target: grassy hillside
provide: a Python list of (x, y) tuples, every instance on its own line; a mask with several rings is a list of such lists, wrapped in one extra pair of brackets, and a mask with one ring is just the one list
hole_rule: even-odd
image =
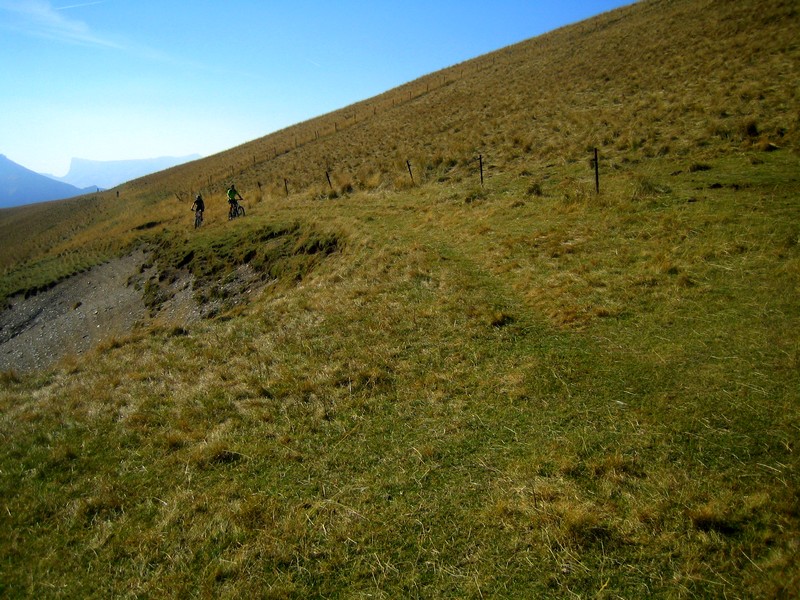
[[(794, 1), (646, 1), (470, 61), (224, 153), (126, 184), (116, 190), (72, 201), (0, 212), (0, 294), (33, 291), (138, 246), (147, 247), (159, 272), (143, 290), (157, 311), (162, 283), (181, 270), (194, 275), (197, 301), (230, 300), (197, 325), (140, 329), (108, 343), (87, 359), (72, 358), (48, 372), (0, 374), (0, 592), (7, 597), (624, 597), (792, 597), (800, 587), (800, 485), (797, 449), (800, 438), (800, 183), (799, 12)], [(247, 218), (226, 222), (223, 189), (233, 179), (246, 198)], [(195, 233), (188, 207), (198, 189), (209, 199), (205, 226)], [(229, 295), (238, 268), (246, 264), (260, 282)], [(600, 156), (600, 194), (594, 189), (593, 148)]]

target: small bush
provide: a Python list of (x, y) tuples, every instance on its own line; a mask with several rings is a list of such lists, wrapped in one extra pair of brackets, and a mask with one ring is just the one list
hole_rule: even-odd
[(495, 328), (502, 328), (515, 322), (514, 316), (508, 314), (503, 311), (497, 311), (492, 314), (490, 321), (490, 325)]
[(468, 193), (465, 199), (465, 203), (470, 204), (474, 202), (483, 200), (487, 198), (487, 194), (484, 188), (480, 187), (479, 188), (475, 188)]
[(741, 128), (741, 133), (743, 137), (748, 138), (757, 138), (760, 134), (760, 132), (756, 122), (753, 118), (742, 123)]
[(540, 183), (536, 182), (531, 184), (526, 191), (527, 195), (532, 196), (540, 197), (544, 194)]
[(4, 385), (20, 383), (20, 378), (17, 372), (13, 369), (9, 369), (0, 373), (0, 384)]
[(710, 503), (689, 511), (688, 515), (696, 529), (703, 531), (714, 531), (726, 535), (731, 535), (739, 530), (739, 523), (721, 507), (714, 503)]
[(667, 185), (660, 184), (646, 178), (641, 178), (636, 183), (632, 197), (633, 200), (637, 200), (645, 198), (651, 198), (656, 196), (670, 193), (671, 189)]

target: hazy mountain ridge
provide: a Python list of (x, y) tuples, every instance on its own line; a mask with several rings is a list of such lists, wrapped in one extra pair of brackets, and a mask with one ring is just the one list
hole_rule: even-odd
[(115, 187), (123, 183), (201, 158), (199, 153), (180, 157), (164, 156), (156, 158), (112, 161), (101, 161), (77, 158), (72, 159), (69, 172), (63, 177), (35, 172), (9, 159), (5, 155), (0, 155), (0, 208), (5, 208), (55, 200), (60, 200)]
[(68, 198), (92, 191), (97, 188), (87, 189), (82, 189), (68, 183), (56, 180), (30, 170), (10, 160), (5, 155), (0, 155), (0, 207), (4, 208), (21, 205)]
[(78, 158), (72, 158), (69, 172), (62, 177), (47, 175), (53, 179), (70, 184), (77, 187), (90, 187), (94, 186), (107, 189), (128, 181), (201, 158), (199, 153), (180, 157), (166, 156), (144, 159), (103, 161)]

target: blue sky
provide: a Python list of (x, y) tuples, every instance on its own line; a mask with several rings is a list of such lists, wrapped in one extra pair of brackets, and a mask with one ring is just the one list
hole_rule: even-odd
[(230, 0), (0, 0), (0, 153), (33, 170), (60, 176), (66, 174), (72, 156), (100, 161), (216, 153), (290, 125), (370, 97), (431, 72), (632, 2), (628, 0), (521, 0), (402, 1)]

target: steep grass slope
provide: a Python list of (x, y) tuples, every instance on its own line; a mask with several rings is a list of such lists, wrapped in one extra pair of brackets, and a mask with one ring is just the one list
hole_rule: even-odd
[[(71, 360), (48, 373), (2, 374), (1, 415), (0, 587), (10, 597), (791, 597), (800, 586), (798, 491), (800, 276), (798, 13), (795, 2), (646, 1), (471, 61), (203, 161), (127, 184), (115, 191), (40, 210), (2, 212), (1, 232), (20, 241), (3, 253), (2, 294), (39, 287), (135, 245), (147, 246), (160, 273), (148, 286), (156, 310), (160, 283), (182, 268), (194, 274), (199, 302), (224, 296), (237, 267), (246, 263), (265, 283), (196, 326), (139, 330), (107, 344), (87, 361)], [(232, 178), (243, 191), (249, 216), (226, 222), (222, 189)], [(196, 189), (209, 198), (206, 226), (196, 234), (187, 208)], [(591, 160), (595, 146), (600, 152), (601, 191), (597, 195)]]

